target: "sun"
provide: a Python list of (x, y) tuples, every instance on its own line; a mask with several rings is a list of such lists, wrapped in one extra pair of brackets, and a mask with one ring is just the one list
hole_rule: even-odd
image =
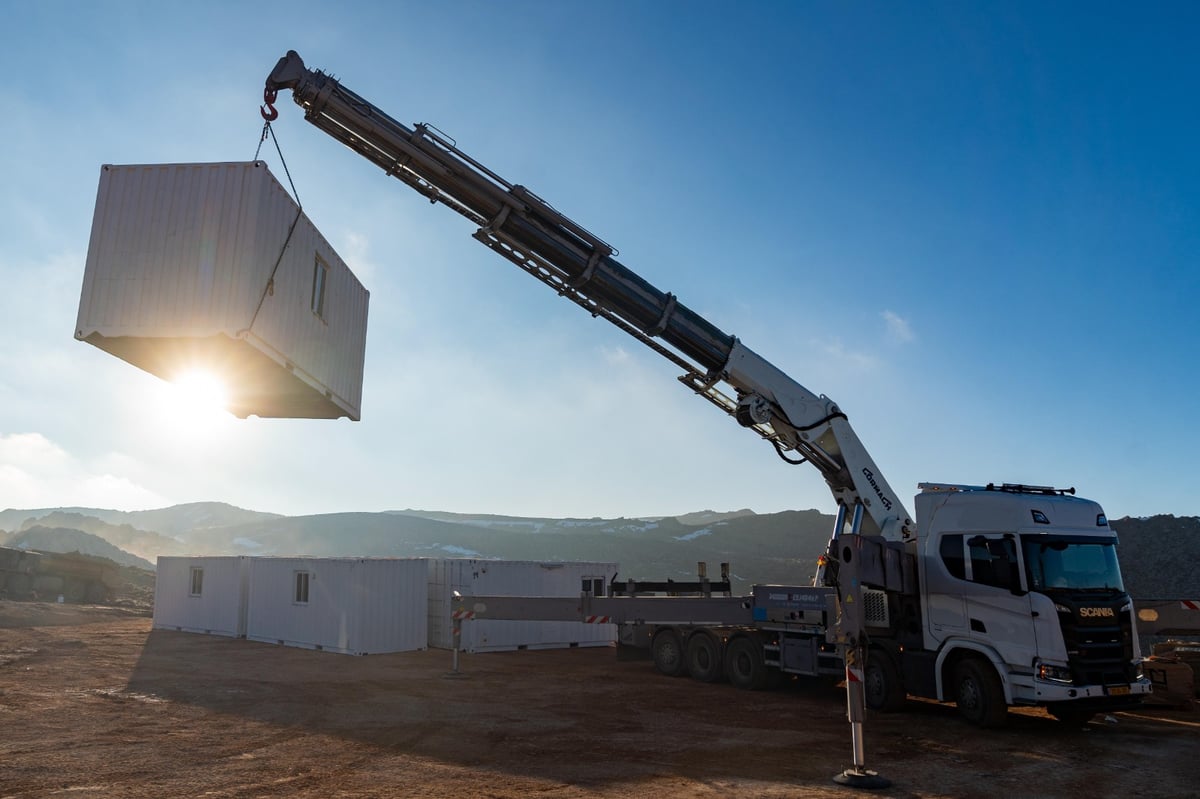
[(196, 421), (228, 415), (229, 393), (223, 381), (212, 372), (201, 369), (190, 369), (181, 373), (169, 382), (168, 401), (173, 415)]

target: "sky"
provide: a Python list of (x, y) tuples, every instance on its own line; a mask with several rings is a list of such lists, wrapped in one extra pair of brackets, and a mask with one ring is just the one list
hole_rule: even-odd
[[(678, 368), (604, 321), (592, 318), (473, 240), (470, 222), (422, 198), (310, 125), (284, 91), (274, 131), (306, 213), (372, 293), (361, 421), (239, 419), (190, 404), (183, 392), (73, 337), (101, 164), (250, 161), (259, 143), (262, 80), (289, 48), (404, 123), (431, 122), (492, 171), (525, 186), (619, 249), (621, 262), (816, 392), (836, 400), (896, 492), (910, 498), (920, 481), (1074, 486), (1113, 516), (1200, 515), (1196, 473), (1200, 279), (1199, 12), (1194, 4), (885, 2), (482, 1), (223, 3), (0, 0), (0, 66), (6, 79), (0, 196), (0, 508), (86, 506), (133, 510), (208, 500), (290, 515), (403, 508), (556, 517), (663, 516), (703, 510), (835, 509), (817, 470), (784, 464), (770, 446), (676, 382)], [(262, 157), (282, 179), (280, 157), (267, 145)]]

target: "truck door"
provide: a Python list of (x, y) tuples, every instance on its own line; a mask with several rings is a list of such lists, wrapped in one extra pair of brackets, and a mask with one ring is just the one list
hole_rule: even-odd
[(936, 646), (949, 637), (964, 635), (966, 627), (966, 620), (963, 596), (968, 587), (965, 583), (967, 579), (964, 534), (952, 533), (941, 536), (937, 543), (937, 557), (926, 559), (923, 588), (930, 633)]
[(990, 644), (1007, 663), (1015, 667), (1031, 669), (1037, 654), (1036, 637), (1032, 620), (1030, 599), (1021, 579), (1020, 564), (1015, 536), (1008, 534), (979, 534), (967, 536), (967, 578), (969, 582), (964, 598), (968, 635), (973, 639)]

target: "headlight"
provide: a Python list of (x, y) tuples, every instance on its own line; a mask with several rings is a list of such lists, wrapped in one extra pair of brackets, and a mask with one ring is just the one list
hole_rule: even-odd
[(1036, 674), (1039, 680), (1069, 684), (1073, 684), (1073, 679), (1069, 668), (1039, 661), (1037, 665)]
[(1072, 609), (1066, 606), (1056, 602), (1054, 606), (1057, 612), (1061, 613), (1070, 614), (1072, 613)]

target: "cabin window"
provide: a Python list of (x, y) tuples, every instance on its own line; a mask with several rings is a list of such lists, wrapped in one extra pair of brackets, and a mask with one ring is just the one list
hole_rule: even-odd
[(941, 540), (939, 548), (939, 553), (942, 561), (951, 575), (959, 579), (966, 579), (965, 562), (963, 551), (963, 535), (959, 534), (945, 535)]
[(298, 604), (307, 604), (309, 599), (310, 571), (295, 571), (294, 598), (294, 602)]
[(1020, 588), (1015, 541), (1011, 537), (1001, 538), (987, 538), (980, 535), (972, 537), (967, 543), (970, 551), (972, 581), (978, 583), (1006, 589)]
[(203, 585), (203, 568), (197, 567), (191, 567), (190, 573), (189, 596), (201, 597)]
[(325, 297), (328, 273), (328, 266), (319, 255), (315, 255), (311, 300), (311, 311), (320, 318), (324, 320), (324, 311)]

